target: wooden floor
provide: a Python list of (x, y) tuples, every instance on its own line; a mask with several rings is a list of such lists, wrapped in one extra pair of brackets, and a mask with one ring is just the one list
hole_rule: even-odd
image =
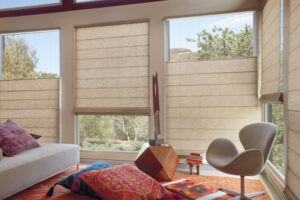
[[(96, 198), (93, 198), (76, 194), (58, 185), (54, 191), (54, 195), (50, 198), (45, 196), (50, 187), (56, 182), (62, 178), (76, 172), (76, 167), (73, 167), (59, 174), (40, 183), (35, 185), (30, 188), (23, 191), (7, 199), (18, 200), (29, 200), (27, 199), (34, 200), (93, 200)], [(190, 175), (184, 172), (177, 172), (173, 180), (184, 178), (186, 178), (196, 182), (209, 185), (216, 188), (223, 187), (236, 191), (240, 191), (240, 182), (239, 178), (228, 177), (216, 176), (194, 175)], [(266, 191), (263, 185), (260, 180), (254, 179), (246, 179), (246, 192), (251, 192)], [(269, 194), (263, 196), (254, 198), (256, 200), (270, 200)], [(230, 196), (226, 196), (217, 199), (222, 200), (230, 198)]]

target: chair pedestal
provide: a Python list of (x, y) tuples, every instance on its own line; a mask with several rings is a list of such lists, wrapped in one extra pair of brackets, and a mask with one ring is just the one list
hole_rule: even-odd
[(233, 198), (227, 199), (230, 200), (251, 200), (251, 197), (255, 197), (258, 196), (263, 195), (266, 193), (264, 192), (259, 192), (247, 194), (245, 194), (245, 185), (244, 176), (241, 176), (241, 193), (239, 193), (229, 190), (225, 188), (220, 188), (218, 189), (232, 196), (234, 196)]

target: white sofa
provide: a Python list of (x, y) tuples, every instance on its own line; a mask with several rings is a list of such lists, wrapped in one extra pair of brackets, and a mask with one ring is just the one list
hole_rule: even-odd
[(3, 199), (12, 195), (13, 194), (23, 190), (64, 170), (79, 163), (79, 145), (65, 144), (41, 143), (41, 147), (36, 148), (24, 151), (12, 157), (8, 157), (4, 156), (0, 163), (0, 199)]

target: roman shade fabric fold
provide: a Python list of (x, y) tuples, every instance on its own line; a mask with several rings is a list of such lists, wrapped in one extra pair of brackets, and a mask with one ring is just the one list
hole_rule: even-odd
[(281, 70), (281, 10), (281, 0), (268, 0), (263, 10), (262, 21), (262, 57), (261, 92), (262, 96), (266, 95), (280, 92)]
[(239, 130), (244, 126), (248, 124), (259, 120), (257, 92), (257, 72), (256, 57), (251, 58), (229, 59), (212, 60), (189, 62), (171, 62), (167, 64), (167, 86), (166, 91), (167, 95), (166, 99), (167, 109), (167, 138), (168, 144), (172, 145), (178, 155), (187, 155), (194, 151), (205, 152), (212, 140), (221, 137), (231, 139), (241, 150), (242, 147), (239, 141), (238, 134)]
[(149, 71), (149, 30), (147, 21), (142, 23), (136, 23), (116, 25), (99, 26), (79, 28), (76, 29), (76, 75), (75, 92), (76, 99), (74, 112), (77, 114), (84, 113), (113, 114), (150, 114)]
[(284, 11), (289, 13), (284, 17), (287, 17), (288, 25), (288, 48), (286, 49), (288, 52), (288, 67), (287, 72), (288, 77), (287, 103), (287, 121), (286, 146), (287, 164), (285, 180), (286, 180), (286, 187), (284, 191), (287, 199), (300, 199), (300, 166), (300, 150), (299, 146), (300, 136), (300, 80), (300, 39), (299, 35), (300, 31), (300, 22), (299, 18), (300, 8), (300, 1), (293, 0), (284, 3), (286, 9)]
[(37, 134), (43, 136), (38, 140), (41, 142), (59, 142), (59, 106), (60, 78), (51, 78), (49, 79), (23, 80), (0, 80), (0, 123), (5, 123), (7, 119), (11, 119), (29, 133)]

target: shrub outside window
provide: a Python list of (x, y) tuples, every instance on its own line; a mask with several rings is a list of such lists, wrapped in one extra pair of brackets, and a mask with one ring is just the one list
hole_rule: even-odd
[(249, 57), (253, 57), (253, 12), (246, 12), (242, 13), (237, 13), (209, 16), (185, 18), (179, 19), (171, 19), (167, 21), (169, 29), (169, 49), (168, 53), (170, 62), (183, 61), (191, 61), (213, 59), (234, 58)]
[(273, 144), (271, 153), (269, 159), (269, 160), (272, 164), (280, 173), (283, 177), (285, 173), (284, 168), (284, 115), (283, 104), (266, 104), (266, 108), (267, 120), (269, 122), (271, 122), (277, 125), (278, 131), (275, 140)]
[(141, 116), (119, 115), (79, 115), (79, 140), (80, 146), (82, 150), (115, 151), (139, 151), (143, 144), (144, 143), (148, 142), (148, 116)]

